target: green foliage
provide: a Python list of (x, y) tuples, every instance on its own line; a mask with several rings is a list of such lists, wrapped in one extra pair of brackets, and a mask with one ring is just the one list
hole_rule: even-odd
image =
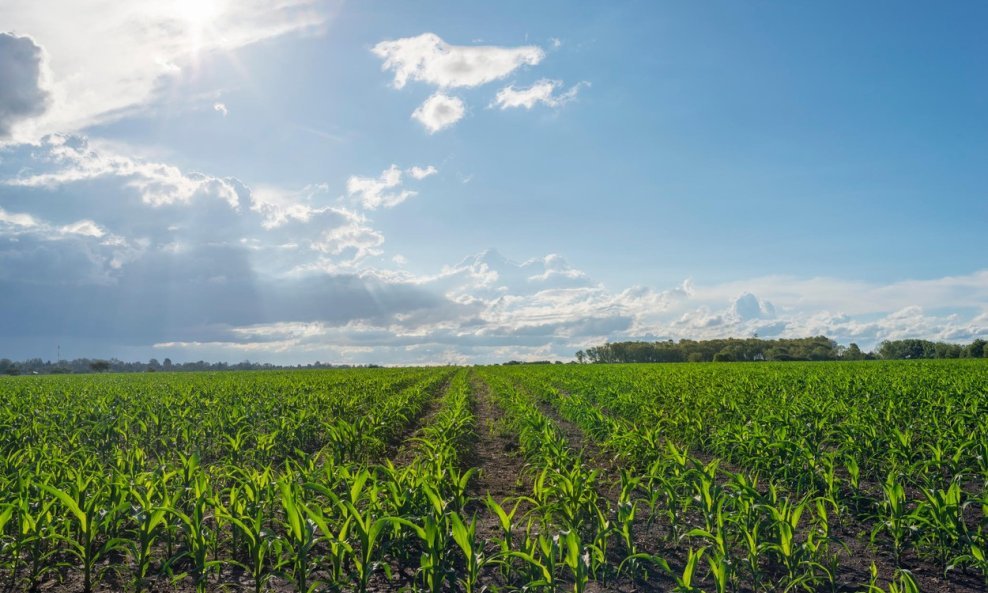
[(576, 354), (578, 362), (603, 363), (705, 362), (763, 361), (768, 360), (784, 361), (797, 360), (836, 360), (842, 357), (842, 352), (837, 343), (823, 336), (809, 338), (768, 340), (755, 338), (743, 339), (730, 338), (697, 341), (691, 340), (648, 342), (613, 342), (589, 348)]
[[(729, 365), (517, 365), (476, 369), (356, 369), (343, 371), (73, 376), (0, 377), (0, 580), (12, 590), (39, 591), (70, 575), (85, 592), (105, 586), (111, 569), (128, 591), (160, 590), (169, 578), (184, 590), (287, 589), (298, 591), (580, 591), (629, 586), (687, 591), (915, 591), (923, 582), (902, 569), (892, 581), (846, 582), (847, 533), (862, 534), (891, 575), (895, 563), (935, 565), (946, 580), (963, 571), (988, 577), (988, 501), (983, 486), (988, 480), (988, 369), (983, 360)], [(498, 439), (511, 437), (521, 471), (511, 496), (498, 498), (480, 488), (474, 445), (493, 426), (478, 426), (478, 393), (489, 393)]]

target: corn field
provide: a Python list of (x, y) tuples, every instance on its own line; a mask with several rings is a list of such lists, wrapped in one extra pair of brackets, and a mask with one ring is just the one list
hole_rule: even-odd
[(695, 593), (816, 591), (878, 593), (988, 590), (988, 363), (973, 361), (647, 365), (521, 365), (497, 367), (31, 377), (0, 378), (0, 591), (298, 592), (667, 591)]

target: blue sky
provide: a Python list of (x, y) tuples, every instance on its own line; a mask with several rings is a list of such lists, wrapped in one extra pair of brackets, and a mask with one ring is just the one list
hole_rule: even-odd
[(427, 363), (569, 358), (578, 349), (607, 340), (824, 335), (870, 348), (884, 338), (916, 337), (963, 342), (988, 335), (988, 249), (982, 229), (988, 216), (988, 78), (985, 4), (720, 2), (497, 3), (285, 1), (277, 11), (261, 0), (169, 0), (158, 2), (12, 0), (0, 6), (0, 296), (0, 356), (53, 358), (56, 344), (70, 357)]

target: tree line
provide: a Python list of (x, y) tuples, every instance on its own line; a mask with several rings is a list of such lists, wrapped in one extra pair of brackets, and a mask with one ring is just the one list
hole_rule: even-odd
[(824, 336), (803, 338), (781, 339), (737, 338), (646, 342), (638, 341), (608, 343), (575, 352), (576, 361), (582, 363), (708, 362), (765, 361), (815, 361), (838, 360), (906, 359), (961, 358), (982, 358), (988, 356), (988, 342), (978, 339), (967, 345), (912, 339), (882, 341), (874, 351), (865, 352), (854, 342), (845, 347)]
[(238, 363), (196, 361), (196, 362), (173, 363), (169, 358), (159, 361), (153, 358), (147, 362), (127, 362), (116, 359), (98, 359), (82, 358), (52, 362), (36, 358), (18, 362), (3, 357), (0, 361), (0, 374), (12, 375), (29, 374), (71, 374), (113, 372), (118, 373), (149, 372), (237, 371), (250, 370), (322, 369), (343, 368), (351, 368), (355, 365), (322, 363), (318, 361), (312, 364), (288, 366), (252, 362), (248, 360)]
[[(806, 338), (782, 339), (738, 338), (644, 342), (636, 341), (607, 343), (575, 352), (576, 362), (583, 363), (710, 362), (761, 361), (814, 361), (837, 360), (988, 358), (988, 341), (979, 338), (968, 344), (957, 344), (917, 339), (887, 340), (880, 343), (874, 351), (864, 352), (854, 342), (845, 347), (824, 336)], [(168, 357), (161, 362), (153, 358), (147, 362), (127, 362), (116, 359), (98, 359), (82, 358), (52, 362), (34, 358), (18, 362), (3, 357), (0, 361), (0, 375), (37, 374), (68, 374), (114, 372), (168, 372), (319, 369), (374, 367), (379, 365), (353, 365), (316, 362), (304, 365), (278, 365), (245, 361), (237, 363), (195, 361), (174, 364)], [(511, 361), (503, 364), (551, 364), (547, 361), (529, 362)]]

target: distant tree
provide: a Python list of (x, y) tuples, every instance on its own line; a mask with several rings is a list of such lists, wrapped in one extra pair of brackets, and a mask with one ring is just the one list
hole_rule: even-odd
[(169, 371), (171, 371), (173, 367), (173, 364), (170, 358), (165, 358), (163, 362), (163, 366), (164, 370)]
[(0, 360), (0, 373), (11, 375), (19, 374), (19, 370), (17, 364), (12, 361), (5, 358)]
[(851, 343), (843, 353), (843, 358), (847, 360), (862, 360), (865, 356), (856, 343)]
[(733, 362), (735, 359), (731, 352), (725, 350), (720, 352), (716, 353), (713, 358), (713, 362)]
[(783, 347), (774, 347), (768, 349), (765, 354), (768, 361), (787, 361), (792, 359), (787, 349)]
[(988, 356), (988, 341), (981, 339), (976, 339), (965, 349), (968, 357), (975, 358), (982, 358)]
[(587, 357), (586, 353), (582, 350), (580, 350), (576, 352), (575, 356), (577, 360), (578, 363), (583, 364), (587, 361)]
[(687, 357), (687, 361), (695, 363), (700, 362), (704, 362), (704, 358), (702, 353), (698, 352), (691, 352)]
[(92, 371), (97, 373), (102, 372), (107, 372), (110, 368), (110, 362), (105, 360), (95, 360), (90, 362), (89, 366)]

